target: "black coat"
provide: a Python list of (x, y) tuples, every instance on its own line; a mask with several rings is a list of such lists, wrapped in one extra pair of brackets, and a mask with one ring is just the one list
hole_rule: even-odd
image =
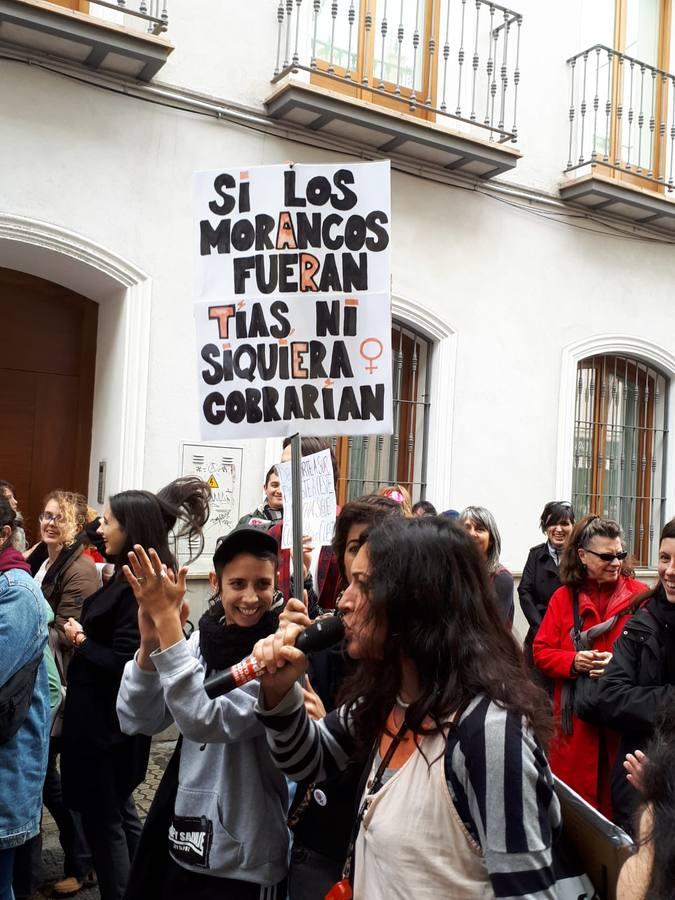
[(518, 588), (518, 592), (521, 608), (530, 626), (525, 641), (526, 645), (531, 646), (548, 606), (551, 596), (561, 585), (558, 567), (548, 551), (547, 543), (545, 542), (530, 549)]
[(103, 817), (107, 810), (115, 810), (145, 778), (151, 738), (142, 735), (128, 736), (122, 734), (116, 712), (116, 700), (125, 664), (132, 659), (140, 643), (137, 619), (138, 607), (132, 591), (120, 572), (109, 584), (85, 600), (82, 610), (81, 622), (88, 639), (76, 650), (70, 665), (63, 727), (61, 763), (64, 797), (67, 806), (80, 811), (95, 810)]
[(626, 753), (644, 749), (652, 736), (661, 705), (671, 696), (674, 688), (669, 672), (668, 655), (672, 655), (673, 639), (666, 634), (664, 627), (651, 612), (649, 602), (627, 621), (621, 635), (614, 644), (612, 659), (598, 684), (597, 708), (604, 722), (621, 733), (618, 755), (612, 776), (612, 802), (615, 821), (626, 830), (633, 831), (635, 813), (640, 801), (639, 796), (626, 779), (623, 764)]

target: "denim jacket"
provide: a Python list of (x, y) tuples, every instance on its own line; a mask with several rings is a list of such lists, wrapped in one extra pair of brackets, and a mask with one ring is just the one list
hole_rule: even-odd
[[(47, 764), (49, 737), (50, 712), (47, 669), (44, 658), (37, 673), (32, 702), (27, 717), (19, 730), (10, 741), (0, 744), (0, 850), (21, 845), (39, 832), (42, 806), (42, 790)], [(40, 590), (28, 573), (19, 569), (11, 569), (0, 573), (0, 679), (5, 682), (26, 663), (35, 658), (43, 651), (47, 642), (47, 607)]]

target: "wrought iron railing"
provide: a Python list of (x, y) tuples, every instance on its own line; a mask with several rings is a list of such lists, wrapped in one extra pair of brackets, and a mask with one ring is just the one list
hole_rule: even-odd
[(517, 140), (517, 112), (520, 75), (519, 51), (522, 16), (517, 12), (487, 0), (410, 0), (278, 0), (277, 15), (278, 31), (274, 83), (293, 73), (304, 72), (361, 90), (363, 99), (401, 107), (401, 111), (420, 112), (465, 124), (500, 142)]
[(340, 438), (334, 441), (340, 467), (338, 483), (339, 502), (343, 503), (386, 485), (401, 484), (408, 490), (414, 501), (425, 498), (427, 483), (427, 456), (431, 387), (432, 342), (395, 321), (392, 328), (393, 422), (394, 427), (392, 436), (371, 436)]
[(675, 130), (675, 75), (598, 43), (567, 60), (571, 75), (571, 94), (569, 110), (569, 145), (566, 171), (571, 172), (589, 166), (598, 166), (632, 175), (648, 186), (665, 186), (669, 192), (674, 188)]
[(146, 28), (148, 32), (157, 35), (167, 31), (169, 22), (167, 6), (169, 0), (93, 0), (90, 4), (90, 13), (95, 16), (97, 11), (97, 7), (107, 10), (113, 10), (135, 19), (140, 26)]
[(615, 355), (589, 357), (578, 363), (575, 415), (572, 501), (577, 517), (590, 512), (621, 522), (628, 547), (641, 565), (652, 565), (658, 552), (659, 532), (665, 520), (666, 502), (666, 449), (668, 434), (668, 382), (664, 375), (639, 359)]

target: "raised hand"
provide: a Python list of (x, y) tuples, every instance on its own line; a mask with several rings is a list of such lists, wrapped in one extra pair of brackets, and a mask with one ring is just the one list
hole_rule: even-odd
[[(155, 667), (151, 654), (161, 647), (160, 633), (150, 616), (139, 603), (138, 612), (138, 622), (141, 641), (137, 662), (140, 668), (149, 671), (154, 671)], [(190, 609), (188, 601), (184, 599), (179, 610), (180, 625), (182, 629), (189, 617)]]
[(159, 618), (168, 613), (180, 613), (187, 588), (187, 567), (182, 567), (176, 576), (172, 570), (162, 563), (156, 551), (151, 547), (147, 553), (141, 545), (135, 545), (134, 550), (128, 554), (129, 565), (123, 566), (123, 572), (134, 593), (136, 598), (144, 613), (148, 615), (156, 626)]

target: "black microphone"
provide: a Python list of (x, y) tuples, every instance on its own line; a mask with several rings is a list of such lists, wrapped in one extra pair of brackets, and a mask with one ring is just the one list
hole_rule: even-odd
[[(254, 656), (250, 655), (238, 663), (219, 673), (205, 680), (204, 687), (208, 696), (213, 699), (247, 683), (263, 674), (266, 670), (264, 664), (260, 663)], [(341, 617), (336, 615), (316, 621), (299, 635), (294, 646), (306, 654), (329, 648), (340, 641), (344, 635), (344, 627)]]

